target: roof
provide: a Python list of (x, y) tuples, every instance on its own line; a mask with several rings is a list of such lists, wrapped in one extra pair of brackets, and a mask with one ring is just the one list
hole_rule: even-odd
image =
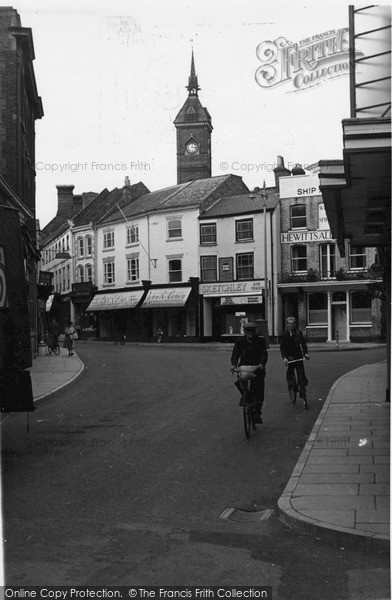
[(248, 187), (244, 184), (240, 176), (232, 174), (196, 180), (180, 184), (145, 194), (144, 194), (126, 206), (122, 207), (122, 213), (117, 209), (112, 210), (103, 218), (98, 222), (103, 223), (115, 222), (123, 218), (123, 214), (128, 219), (129, 219), (149, 213), (160, 211), (167, 211), (184, 208), (205, 208), (223, 196), (230, 195), (234, 193), (249, 193)]
[[(212, 129), (211, 122), (211, 117), (207, 109), (203, 107), (197, 95), (189, 95), (184, 104), (177, 115), (174, 121), (176, 125), (185, 123), (189, 126), (193, 123), (197, 123), (204, 122), (208, 123)], [(192, 119), (189, 118), (188, 110), (192, 110)]]
[[(264, 206), (264, 201), (263, 196), (259, 193), (252, 193), (236, 195), (221, 198), (202, 213), (199, 218), (202, 219), (208, 219), (214, 217), (227, 217), (235, 215), (258, 212), (263, 210)], [(270, 188), (266, 188), (267, 198), (266, 206), (267, 210), (274, 210), (279, 202), (279, 195), (276, 187), (272, 187)]]

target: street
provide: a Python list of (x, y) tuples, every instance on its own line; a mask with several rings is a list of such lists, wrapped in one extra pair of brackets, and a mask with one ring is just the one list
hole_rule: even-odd
[[(171, 345), (114, 345), (109, 343), (79, 342), (76, 350), (87, 368), (75, 382), (38, 406), (30, 418), (30, 430), (26, 433), (26, 414), (12, 414), (2, 425), (2, 492), (6, 585), (233, 585), (272, 586), (274, 599), (378, 600), (389, 597), (389, 556), (357, 550), (354, 545), (342, 547), (292, 531), (279, 521), (277, 504), (332, 384), (341, 375), (361, 365), (385, 360), (385, 348), (343, 352), (313, 352), (305, 367), (310, 383), (308, 390), (309, 412), (300, 403), (290, 404), (286, 388), (285, 370), (277, 348), (269, 350), (263, 422), (247, 441), (244, 435), (239, 398), (230, 369), (230, 349)], [(265, 521), (235, 521), (219, 518), (227, 508), (241, 509), (248, 517), (253, 512), (272, 508), (273, 514)]]

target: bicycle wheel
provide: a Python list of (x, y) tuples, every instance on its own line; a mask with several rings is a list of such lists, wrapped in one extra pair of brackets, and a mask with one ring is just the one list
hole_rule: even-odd
[(243, 415), (244, 429), (246, 437), (246, 438), (250, 438), (251, 429), (253, 424), (253, 422), (250, 405), (243, 407)]
[(60, 349), (59, 345), (57, 345), (53, 348), (53, 352), (55, 355), (59, 355), (60, 353)]
[(53, 351), (53, 348), (52, 347), (48, 345), (47, 347), (48, 351), (48, 354), (51, 355)]

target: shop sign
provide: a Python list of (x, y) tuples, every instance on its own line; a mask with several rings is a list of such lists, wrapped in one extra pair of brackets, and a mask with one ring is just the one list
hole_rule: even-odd
[(260, 296), (235, 296), (223, 297), (219, 300), (221, 305), (228, 305), (251, 304), (261, 304), (263, 301), (261, 294)]
[(332, 234), (330, 230), (318, 230), (316, 231), (290, 232), (285, 233), (281, 233), (281, 243), (306, 243), (322, 241), (329, 241), (333, 240)]
[(100, 294), (95, 296), (86, 310), (89, 311), (112, 310), (132, 308), (136, 306), (142, 297), (144, 292), (142, 291), (121, 292), (110, 294)]
[(308, 173), (310, 174), (284, 177), (279, 178), (279, 192), (280, 198), (293, 198), (297, 197), (302, 198), (306, 197), (321, 196), (321, 193), (319, 187), (319, 180), (318, 173)]
[(146, 298), (143, 303), (143, 308), (166, 307), (184, 306), (191, 291), (191, 287), (186, 287), (182, 288), (168, 288), (149, 290)]
[(206, 296), (218, 296), (230, 294), (244, 294), (261, 293), (263, 288), (264, 283), (261, 279), (256, 281), (232, 282), (204, 284), (200, 284), (199, 289), (199, 294)]

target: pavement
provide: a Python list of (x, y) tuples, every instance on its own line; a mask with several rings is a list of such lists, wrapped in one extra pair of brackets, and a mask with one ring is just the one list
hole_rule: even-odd
[[(291, 527), (312, 535), (326, 537), (340, 544), (352, 543), (378, 550), (388, 550), (390, 542), (389, 508), (390, 502), (390, 403), (385, 402), (385, 392), (387, 380), (387, 361), (363, 366), (340, 377), (332, 387), (296, 466), (278, 503), (281, 520)], [(49, 355), (38, 356), (30, 370), (33, 388), (34, 402), (43, 401), (73, 381), (83, 372), (84, 365), (76, 353), (69, 357), (66, 349), (61, 348), (59, 356)], [(339, 351), (357, 350), (383, 346), (379, 344), (346, 344), (339, 345)], [(328, 344), (310, 344), (308, 349), (321, 351), (336, 350), (336, 343)], [(231, 350), (232, 344), (190, 344), (193, 346)], [(270, 350), (279, 352), (278, 346), (272, 346)], [(161, 346), (173, 347), (172, 343)]]

